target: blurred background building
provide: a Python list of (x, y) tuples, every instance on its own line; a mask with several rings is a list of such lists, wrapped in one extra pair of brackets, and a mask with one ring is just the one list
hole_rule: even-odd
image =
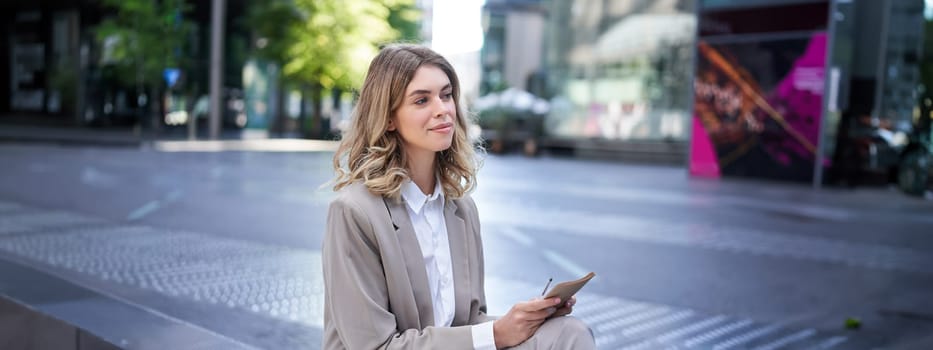
[(738, 176), (807, 182), (848, 184), (897, 182), (924, 164), (911, 163), (917, 153), (928, 153), (930, 115), (921, 111), (925, 92), (919, 75), (924, 47), (924, 2), (919, 0), (849, 1), (791, 1), (765, 0), (744, 2), (720, 1), (700, 1), (694, 93), (691, 173), (700, 176)]
[[(897, 181), (908, 154), (928, 149), (930, 130), (929, 87), (933, 81), (923, 79), (924, 50), (930, 51), (924, 0), (695, 0), (489, 0), (484, 7), (483, 93), (494, 98), (480, 101), (481, 121), (501, 135), (535, 139), (541, 146), (628, 159), (686, 163), (694, 176), (738, 176), (815, 183), (880, 183)], [(502, 96), (522, 96), (508, 90), (525, 91), (548, 103), (541, 113), (518, 111), (513, 103), (503, 112)], [(523, 119), (524, 123), (506, 123), (499, 120)], [(523, 134), (514, 129), (532, 129)]]
[[(138, 123), (142, 113), (139, 109), (149, 102), (143, 87), (130, 79), (123, 79), (115, 62), (114, 49), (117, 39), (100, 39), (97, 30), (105, 19), (119, 16), (119, 9), (96, 1), (6, 1), (1, 5), (4, 21), (0, 62), (6, 69), (0, 70), (0, 79), (10, 82), (0, 87), (0, 113), (4, 118), (39, 123), (82, 125), (130, 125)], [(175, 50), (188, 67), (183, 72), (171, 71), (174, 67), (166, 65), (160, 69), (167, 89), (175, 88), (199, 95), (206, 93), (209, 58), (209, 36), (211, 0), (185, 2), (186, 10), (183, 17), (181, 9), (168, 9), (162, 11), (173, 15), (163, 21), (168, 25), (189, 20), (192, 26)], [(224, 73), (228, 93), (235, 96), (242, 88), (241, 70), (248, 56), (248, 41), (250, 32), (236, 21), (228, 21), (225, 28), (228, 44), (224, 55), (227, 63)], [(230, 1), (226, 13), (233, 18), (245, 17), (246, 1)], [(149, 23), (139, 20), (141, 26)]]
[(550, 91), (573, 106), (572, 112), (553, 117), (548, 129), (558, 135), (574, 137), (596, 137), (614, 140), (658, 140), (687, 141), (685, 123), (687, 115), (689, 86), (682, 84), (690, 79), (695, 20), (693, 1), (555, 1), (551, 3), (551, 11), (561, 14), (550, 17), (546, 77)]
[(490, 0), (485, 3), (483, 15), (484, 41), (481, 64), (483, 77), (481, 89), (483, 94), (509, 87), (528, 90), (530, 81), (541, 68), (542, 62), (547, 11), (541, 1), (531, 0), (510, 1), (506, 0)]
[[(253, 2), (230, 0), (223, 4), (221, 123), (228, 130), (255, 130), (278, 137), (334, 138), (347, 123), (355, 90), (370, 59), (384, 42), (402, 41), (430, 44), (455, 64), (464, 86), (464, 93), (493, 151), (507, 151), (511, 144), (532, 155), (538, 151), (682, 164), (695, 176), (738, 176), (803, 182), (851, 184), (897, 182), (929, 146), (933, 77), (931, 65), (930, 3), (919, 0), (494, 0), (441, 3), (429, 0), (309, 0)], [(0, 123), (136, 128), (161, 137), (206, 138), (208, 113), (212, 1), (206, 0), (30, 0), (12, 0), (0, 4), (4, 25), (0, 42), (0, 98)]]
[[(205, 137), (209, 92), (211, 14), (216, 10), (222, 12), (222, 125), (229, 130), (254, 129), (291, 137), (331, 137), (341, 120), (348, 115), (353, 90), (379, 45), (393, 41), (430, 42), (432, 1), (398, 0), (341, 2), (337, 1), (219, 1), (219, 8), (210, 0), (131, 0), (29, 1), (17, 0), (0, 3), (4, 25), (0, 41), (1, 79), (10, 83), (0, 85), (0, 122), (71, 126), (152, 128), (162, 137), (192, 133), (191, 137)], [(345, 25), (334, 26), (334, 19)]]
[(690, 86), (683, 83), (690, 79), (696, 21), (694, 1), (562, 1), (519, 1), (499, 0), (487, 2), (484, 8), (485, 40), (483, 55), (483, 87), (485, 92), (503, 91), (510, 88), (529, 92), (548, 101), (548, 112), (544, 115), (527, 117), (542, 136), (539, 141), (544, 148), (573, 150), (578, 154), (589, 154), (640, 160), (682, 163), (687, 149)]

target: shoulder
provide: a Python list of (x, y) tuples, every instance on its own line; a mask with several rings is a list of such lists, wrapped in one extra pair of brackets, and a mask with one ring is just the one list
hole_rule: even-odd
[[(379, 212), (387, 210), (381, 196), (373, 194), (362, 183), (353, 183), (339, 190), (336, 197), (330, 202), (328, 210), (327, 228), (325, 232), (325, 240), (362, 242), (373, 250), (377, 250), (375, 226), (379, 226), (373, 220), (378, 221)], [(349, 232), (357, 234), (346, 234)]]
[(355, 182), (348, 185), (337, 192), (337, 195), (331, 203), (332, 208), (334, 205), (347, 206), (354, 206), (362, 209), (382, 202), (382, 196), (371, 193), (366, 186), (359, 182)]
[(330, 203), (329, 208), (330, 212), (337, 212), (352, 213), (354, 217), (359, 217), (366, 218), (368, 213), (385, 210), (385, 205), (381, 196), (370, 192), (366, 186), (359, 182), (350, 184), (338, 191), (336, 196)]

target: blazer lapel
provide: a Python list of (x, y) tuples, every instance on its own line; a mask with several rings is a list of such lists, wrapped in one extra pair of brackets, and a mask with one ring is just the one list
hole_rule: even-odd
[(469, 323), (470, 295), (471, 286), (469, 272), (469, 256), (468, 252), (469, 248), (466, 237), (466, 230), (464, 220), (456, 214), (458, 207), (453, 199), (445, 202), (444, 214), (447, 228), (453, 274), (455, 297), (455, 314), (453, 322), (454, 326), (461, 325), (465, 325)]
[(404, 258), (406, 267), (411, 283), (418, 310), (421, 328), (436, 325), (433, 316), (433, 305), (422, 253), (416, 236), (403, 200), (395, 200), (383, 198), (389, 210), (393, 223), (396, 228), (396, 233)]

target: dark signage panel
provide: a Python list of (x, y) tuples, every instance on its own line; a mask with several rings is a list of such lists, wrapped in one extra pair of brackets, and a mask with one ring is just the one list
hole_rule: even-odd
[(700, 19), (700, 36), (697, 42), (690, 172), (697, 176), (735, 176), (774, 179), (801, 182), (813, 181), (823, 107), (827, 48), (826, 24), (829, 7), (825, 1), (751, 8), (733, 8), (702, 12)]
[(829, 7), (829, 2), (819, 2), (817, 3), (791, 4), (775, 6), (770, 6), (766, 8), (745, 8), (701, 11), (699, 22), (699, 37), (722, 35), (794, 32), (805, 31), (826, 31)]

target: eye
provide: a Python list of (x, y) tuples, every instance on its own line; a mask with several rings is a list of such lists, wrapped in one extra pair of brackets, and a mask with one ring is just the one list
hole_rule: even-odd
[(442, 97), (444, 100), (448, 100), (452, 98), (453, 95), (452, 92), (450, 92), (443, 94)]
[(418, 105), (421, 105), (427, 102), (427, 98), (418, 98), (414, 103)]

